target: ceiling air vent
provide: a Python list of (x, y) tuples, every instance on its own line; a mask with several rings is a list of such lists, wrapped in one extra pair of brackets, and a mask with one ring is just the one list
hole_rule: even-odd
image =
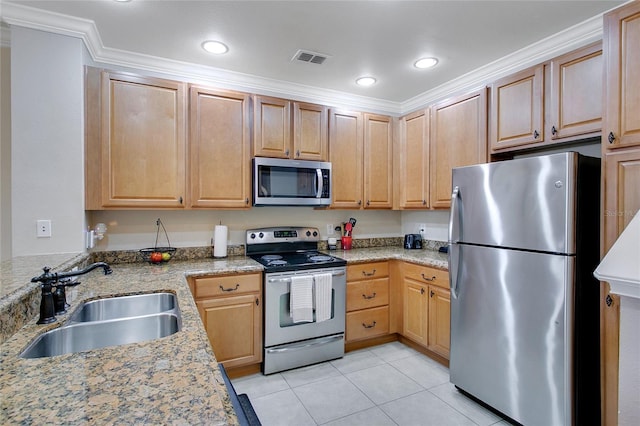
[(317, 64), (321, 64), (330, 56), (315, 52), (302, 50), (298, 50), (292, 59), (292, 61), (295, 60), (311, 63)]

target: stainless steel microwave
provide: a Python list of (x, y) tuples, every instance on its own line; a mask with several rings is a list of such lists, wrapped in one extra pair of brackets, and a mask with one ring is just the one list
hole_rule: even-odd
[(326, 162), (255, 157), (253, 161), (253, 206), (327, 206), (331, 204), (331, 163)]

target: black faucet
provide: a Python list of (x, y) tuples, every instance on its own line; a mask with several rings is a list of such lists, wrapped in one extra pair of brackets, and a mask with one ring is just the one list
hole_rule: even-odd
[[(84, 269), (80, 270), (56, 273), (58, 272), (51, 273), (51, 268), (44, 266), (42, 275), (32, 278), (30, 282), (39, 282), (42, 290), (40, 309), (40, 317), (37, 324), (46, 324), (54, 322), (56, 319), (55, 314), (64, 314), (69, 306), (66, 302), (66, 295), (65, 288), (79, 285), (80, 281), (72, 281), (71, 278), (76, 276), (83, 275), (97, 268), (102, 267), (105, 275), (112, 274), (112, 269), (106, 262), (98, 262), (90, 265)], [(52, 291), (55, 286), (55, 291)]]

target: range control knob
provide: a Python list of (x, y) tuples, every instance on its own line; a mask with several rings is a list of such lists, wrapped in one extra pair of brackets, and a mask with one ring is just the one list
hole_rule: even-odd
[(316, 231), (314, 231), (313, 234), (314, 237), (317, 237), (318, 236), (318, 232)]
[(251, 239), (255, 239), (256, 237), (255, 233), (251, 233), (250, 236)]
[(263, 238), (264, 237), (264, 233), (262, 232), (260, 232), (258, 236), (260, 237), (258, 238)]
[(306, 232), (306, 236), (308, 237), (312, 234), (311, 233), (308, 229)]

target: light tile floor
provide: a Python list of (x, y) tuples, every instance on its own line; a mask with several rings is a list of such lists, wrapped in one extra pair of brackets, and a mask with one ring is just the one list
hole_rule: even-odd
[(448, 369), (398, 341), (348, 353), (341, 359), (266, 376), (257, 374), (232, 380), (238, 394), (244, 393), (248, 395), (263, 426), (343, 425), (347, 426), (364, 425), (368, 426), (401, 425), (483, 425), (509, 425), (510, 423), (461, 394), (455, 388), (449, 381)]

